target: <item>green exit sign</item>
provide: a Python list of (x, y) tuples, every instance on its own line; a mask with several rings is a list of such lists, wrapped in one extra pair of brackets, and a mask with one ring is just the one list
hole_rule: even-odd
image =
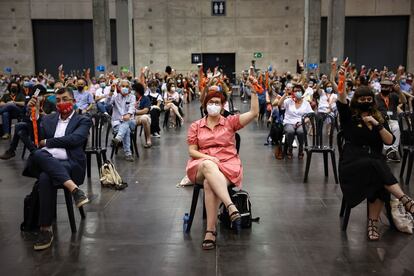
[(255, 52), (254, 54), (254, 58), (262, 58), (263, 57), (263, 53), (259, 52)]

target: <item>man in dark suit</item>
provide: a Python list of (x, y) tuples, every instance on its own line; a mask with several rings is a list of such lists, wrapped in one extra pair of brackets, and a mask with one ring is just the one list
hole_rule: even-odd
[(38, 178), (39, 188), (39, 200), (40, 204), (39, 213), (39, 220), (40, 230), (38, 238), (34, 245), (34, 250), (41, 250), (50, 247), (53, 240), (52, 224), (54, 213), (56, 206), (56, 189), (64, 187), (72, 193), (75, 203), (78, 208), (89, 201), (84, 192), (77, 187), (83, 183), (85, 175), (86, 159), (83, 147), (88, 137), (89, 129), (92, 124), (91, 120), (74, 112), (73, 108), (74, 104), (74, 96), (71, 88), (61, 88), (56, 93), (56, 103), (57, 113), (48, 115), (43, 118), (39, 128), (39, 149), (34, 151), (29, 158), (24, 174), (34, 176)]

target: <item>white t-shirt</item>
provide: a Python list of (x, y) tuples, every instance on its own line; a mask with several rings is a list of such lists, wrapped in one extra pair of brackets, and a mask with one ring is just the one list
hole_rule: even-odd
[[(96, 88), (95, 95), (97, 97), (99, 97), (103, 96), (107, 97), (109, 94), (111, 90), (111, 87), (109, 86), (104, 87), (106, 88), (101, 88), (101, 87), (97, 89)], [(105, 101), (105, 97), (98, 101), (100, 102), (104, 102)]]
[(301, 106), (298, 108), (296, 108), (295, 103), (291, 98), (286, 98), (283, 104), (285, 111), (285, 112), (283, 124), (291, 124), (295, 125), (297, 123), (301, 123), (302, 117), (304, 114), (313, 112), (313, 111), (308, 101), (303, 100)]
[[(322, 92), (320, 95), (318, 107), (318, 112), (323, 113), (328, 113), (330, 108), (332, 112), (336, 110), (336, 106), (337, 94), (332, 93), (330, 94), (325, 93), (327, 92)], [(330, 103), (329, 105), (329, 101), (332, 101), (331, 105)]]

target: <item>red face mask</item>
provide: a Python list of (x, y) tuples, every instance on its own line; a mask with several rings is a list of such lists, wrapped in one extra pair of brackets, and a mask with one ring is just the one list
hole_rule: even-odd
[(72, 112), (73, 110), (73, 103), (69, 102), (60, 102), (62, 103), (57, 103), (56, 108), (57, 106), (57, 111), (61, 114), (67, 114)]

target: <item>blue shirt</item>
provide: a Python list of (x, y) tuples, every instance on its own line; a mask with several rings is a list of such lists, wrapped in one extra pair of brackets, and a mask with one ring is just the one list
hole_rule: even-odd
[(79, 109), (84, 110), (92, 103), (94, 103), (93, 95), (88, 91), (83, 91), (81, 94), (79, 91), (75, 90), (74, 92), (74, 96), (76, 101), (76, 105)]
[(142, 109), (146, 108), (150, 109), (151, 105), (151, 101), (149, 97), (147, 96), (141, 96), (143, 97), (139, 100), (138, 109), (138, 110), (142, 110)]

